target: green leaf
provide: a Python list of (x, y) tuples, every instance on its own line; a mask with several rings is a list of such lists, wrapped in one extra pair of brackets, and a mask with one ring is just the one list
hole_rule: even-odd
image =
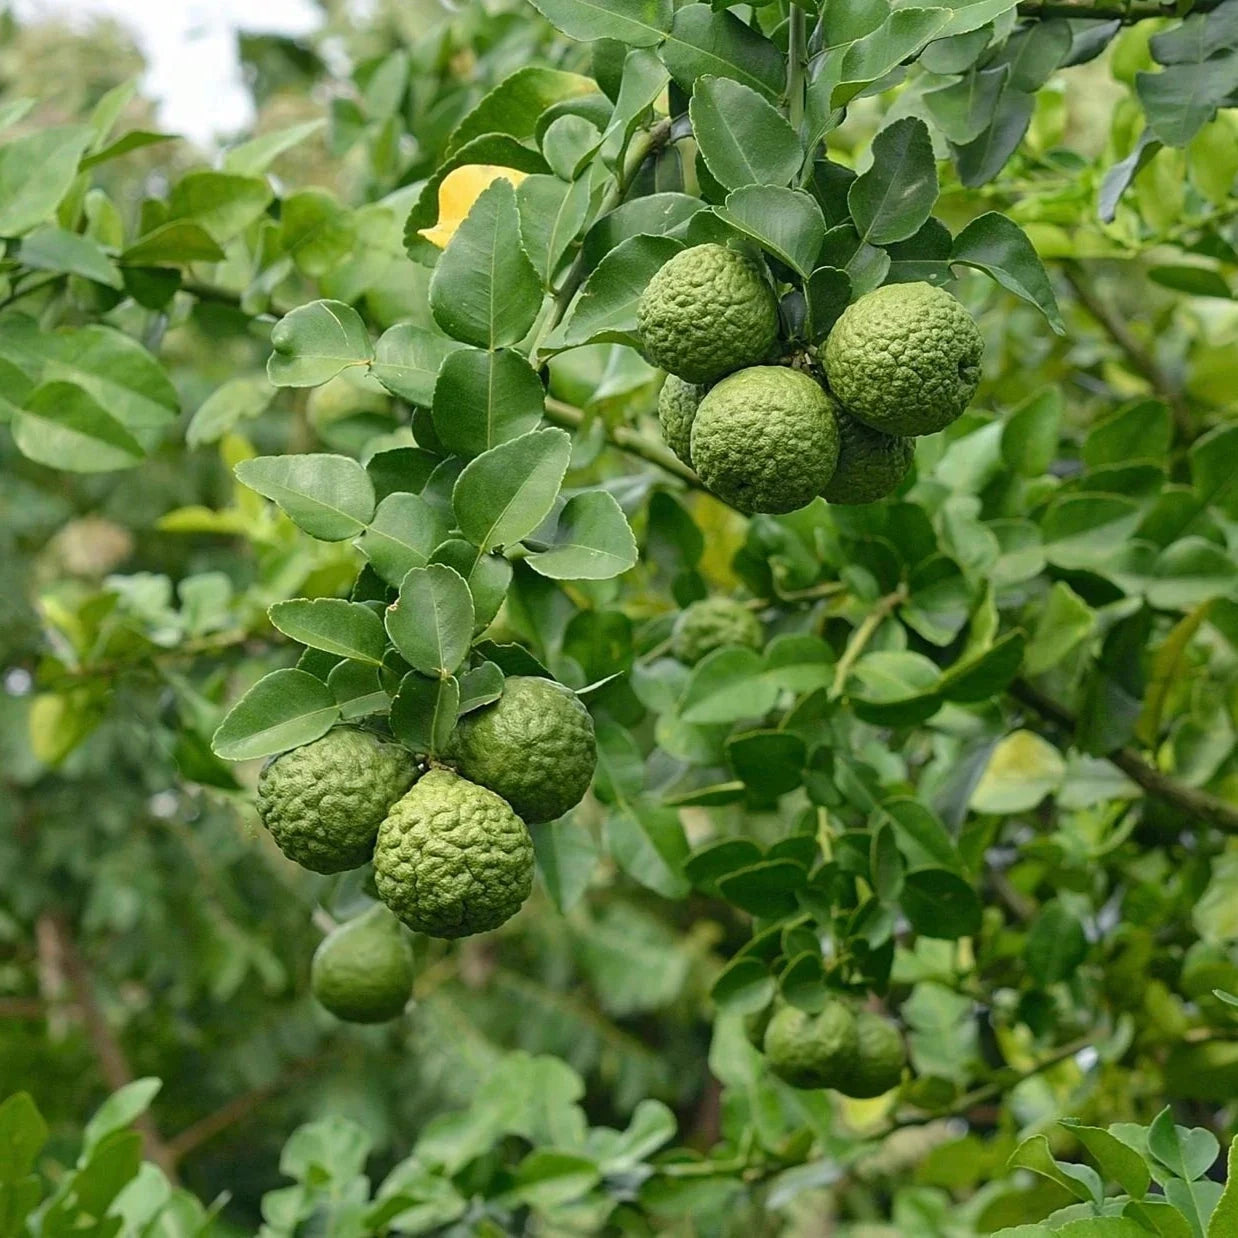
[(977, 268), (986, 273), (1002, 287), (1039, 308), (1057, 334), (1065, 334), (1065, 328), (1052, 287), (1036, 252), (1023, 230), (1005, 215), (995, 212), (988, 212), (974, 219), (955, 238), (950, 262)]
[(810, 195), (802, 191), (770, 186), (753, 185), (729, 192), (724, 206), (715, 209), (720, 218), (751, 239), (806, 278), (814, 268), (825, 237), (824, 218), (820, 207)]
[[(492, 89), (468, 112), (452, 131), (444, 152), (449, 156), (466, 144), (482, 136), (501, 133), (522, 141), (533, 139), (538, 135), (539, 125), (548, 109), (557, 103), (564, 102), (596, 92), (598, 86), (591, 78), (539, 65), (526, 65), (512, 73)], [(607, 8), (612, 11), (620, 6), (611, 5)]]
[[(511, 563), (499, 555), (482, 552), (472, 544), (460, 538), (452, 538), (438, 546), (431, 557), (431, 562), (444, 564), (455, 569), (467, 582), (474, 601), (475, 631), (481, 631), (494, 620), (506, 596), (513, 574)], [(508, 673), (543, 673), (540, 667), (536, 672), (525, 670)]]
[(143, 446), (118, 419), (114, 417), (84, 390), (72, 382), (46, 382), (25, 397), (22, 408), (13, 419), (12, 430), (16, 446), (29, 458), (50, 467), (80, 472), (99, 472), (128, 468), (138, 464), (146, 455)]
[(759, 717), (773, 708), (779, 693), (778, 685), (763, 678), (764, 666), (761, 656), (748, 648), (733, 646), (713, 650), (694, 667), (680, 705), (681, 716), (685, 722), (693, 724), (726, 723), (749, 717)]
[(92, 238), (49, 225), (38, 229), (24, 238), (18, 252), (19, 261), (31, 268), (73, 274), (113, 288), (122, 288), (123, 282), (111, 259), (100, 244)]
[(357, 544), (381, 578), (397, 588), (410, 570), (426, 566), (435, 549), (446, 538), (448, 531), (446, 520), (420, 496), (404, 492), (396, 492), (385, 497), (379, 504), (370, 523), (358, 539)]
[(903, 911), (915, 931), (927, 937), (951, 939), (975, 935), (981, 929), (982, 905), (973, 888), (956, 873), (943, 868), (922, 868), (906, 872), (900, 902)]
[(776, 981), (763, 961), (751, 956), (740, 955), (732, 959), (717, 976), (710, 991), (710, 996), (719, 1010), (734, 1014), (748, 1014), (763, 1009), (773, 997), (777, 986)]
[(129, 267), (155, 267), (188, 265), (195, 262), (222, 262), (226, 255), (215, 240), (199, 225), (191, 221), (177, 220), (161, 224), (142, 236), (121, 254), (121, 262)]
[(559, 517), (549, 549), (529, 553), (526, 560), (529, 566), (543, 576), (561, 580), (607, 580), (622, 574), (635, 565), (638, 555), (635, 538), (621, 508), (612, 494), (603, 490), (591, 490), (574, 495), (565, 505)]
[(653, 46), (661, 42), (671, 23), (673, 12), (672, 0), (556, 0), (533, 0), (534, 6), (561, 31), (577, 40), (614, 39), (633, 47)]
[(728, 761), (736, 774), (754, 794), (763, 799), (772, 799), (797, 789), (802, 783), (807, 754), (803, 738), (785, 731), (760, 730), (729, 737), (726, 747)]
[(232, 239), (265, 213), (273, 198), (271, 187), (264, 177), (249, 177), (211, 171), (190, 172), (173, 185), (168, 201), (168, 221), (189, 220), (199, 225), (220, 245)]
[(1148, 1150), (1157, 1160), (1179, 1178), (1189, 1182), (1204, 1176), (1216, 1161), (1219, 1151), (1219, 1143), (1211, 1131), (1203, 1128), (1188, 1128), (1175, 1125), (1171, 1109), (1166, 1106), (1148, 1128)]
[(1076, 1198), (1086, 1203), (1099, 1203), (1103, 1196), (1103, 1187), (1098, 1176), (1087, 1166), (1061, 1163), (1054, 1158), (1047, 1138), (1043, 1135), (1035, 1135), (1022, 1142), (1011, 1156), (1008, 1163), (1011, 1168), (1026, 1168), (1054, 1182)]
[(339, 719), (339, 709), (330, 688), (315, 676), (298, 669), (280, 669), (267, 675), (250, 688), (225, 717), (213, 737), (211, 750), (224, 759), (238, 761), (271, 756), (311, 742), (325, 734)]
[(693, 853), (684, 863), (683, 870), (694, 886), (710, 893), (716, 892), (716, 882), (721, 876), (758, 863), (761, 859), (761, 851), (750, 838), (731, 838), (708, 844)]
[(0, 145), (0, 235), (8, 237), (20, 236), (49, 221), (60, 202), (69, 191), (77, 174), (79, 159), (94, 137), (93, 130), (86, 125), (67, 125), (42, 129)]
[(504, 679), (503, 671), (493, 662), (486, 661), (475, 667), (464, 672), (460, 677), (460, 699), (458, 711), (461, 716), (476, 709), (499, 700), (502, 694)]
[(410, 323), (402, 323), (390, 328), (380, 337), (376, 346), (370, 372), (387, 390), (414, 405), (425, 408), (431, 407), (439, 373), (448, 355), (464, 346), (460, 343), (436, 332)]
[(262, 134), (231, 148), (224, 154), (223, 167), (225, 171), (241, 176), (256, 177), (264, 174), (280, 155), (298, 145), (322, 129), (326, 122), (321, 118)]
[[(511, 1191), (514, 1198), (537, 1210), (544, 1211), (568, 1204), (583, 1197), (601, 1181), (601, 1172), (595, 1160), (582, 1155), (550, 1148), (537, 1148), (530, 1152), (516, 1169)], [(544, 5), (548, 0), (539, 0)]]
[(281, 206), (278, 245), (292, 259), (298, 271), (312, 278), (320, 278), (330, 273), (350, 255), (357, 241), (357, 231), (352, 212), (342, 206), (332, 194), (320, 189), (308, 189), (286, 196)]
[(386, 644), (382, 621), (368, 605), (331, 598), (320, 598), (311, 600), (300, 599), (278, 602), (270, 607), (268, 613), (272, 623), (280, 632), (306, 646), (356, 661), (381, 665)]
[(429, 285), (430, 306), (436, 322), (447, 334), (460, 341), (488, 349), (517, 343), (530, 331), (542, 303), (542, 285), (522, 245), (514, 187), (509, 180), (501, 177), (488, 186), (479, 196), (440, 257)]
[(361, 533), (374, 514), (375, 500), (373, 485), (367, 473), (357, 461), (340, 455), (308, 453), (303, 455), (258, 457), (240, 461), (235, 467), (236, 477), (245, 485), (275, 502), (304, 531), (321, 541), (344, 541)]
[(434, 389), (433, 412), (435, 431), (446, 450), (470, 458), (536, 429), (541, 421), (546, 396), (542, 382), (522, 354), (511, 350), (485, 351), (462, 347), (445, 358)]
[(1226, 1187), (1210, 1219), (1206, 1238), (1225, 1238), (1227, 1234), (1238, 1233), (1238, 1136), (1230, 1144), (1228, 1156), (1228, 1167)]
[(588, 278), (553, 342), (568, 347), (606, 341), (638, 345), (637, 326), (637, 309), (640, 298), (649, 282), (665, 262), (683, 249), (682, 243), (669, 237), (639, 235), (628, 238), (607, 253)]
[(599, 860), (599, 851), (591, 833), (581, 829), (579, 823), (568, 817), (539, 826), (533, 835), (538, 870), (556, 908), (562, 915), (570, 912), (583, 898)]
[(666, 898), (679, 899), (688, 894), (689, 884), (682, 874), (682, 865), (689, 849), (676, 810), (643, 806), (614, 810), (607, 819), (605, 830), (607, 850), (620, 868), (636, 881)]
[(1114, 413), (1093, 425), (1084, 441), (1081, 453), (1084, 462), (1091, 470), (1141, 460), (1162, 461), (1169, 451), (1173, 435), (1171, 416), (1168, 407), (1158, 399), (1144, 399), (1125, 405)]
[(715, 11), (709, 4), (693, 3), (678, 9), (670, 33), (660, 50), (663, 61), (677, 84), (687, 93), (691, 93), (699, 76), (710, 75), (734, 80), (776, 101), (784, 87), (785, 63), (782, 53), (758, 31), (727, 10)]
[(1095, 611), (1064, 582), (1058, 580), (1051, 588), (1038, 616), (1037, 625), (1025, 654), (1025, 672), (1030, 676), (1036, 676), (1063, 662), (1094, 630), (1097, 617)]
[(943, 867), (961, 875), (965, 866), (957, 847), (944, 826), (931, 809), (917, 800), (907, 796), (896, 796), (884, 802), (881, 806), (883, 812), (892, 822), (902, 849), (914, 866), (929, 865)]
[(309, 303), (294, 310), (278, 322), (272, 330), (271, 341), (274, 350), (268, 362), (268, 376), (277, 387), (305, 387), (322, 385), (352, 366), (369, 365), (374, 355), (374, 348), (360, 315), (351, 306), (339, 301), (322, 300)]
[(1052, 501), (1041, 523), (1046, 557), (1051, 564), (1066, 569), (1094, 570), (1111, 558), (1135, 530), (1141, 517), (1141, 509), (1135, 501), (1124, 496), (1093, 494), (1064, 495)]
[(1069, 979), (1087, 956), (1088, 944), (1083, 924), (1060, 900), (1053, 899), (1044, 904), (1029, 930), (1024, 950), (1028, 970), (1035, 981), (1043, 987)]
[(147, 1077), (125, 1084), (105, 1100), (87, 1123), (82, 1135), (82, 1153), (87, 1159), (108, 1136), (129, 1126), (136, 1118), (145, 1113), (163, 1085), (158, 1078)]
[(797, 177), (804, 158), (804, 152), (798, 136), (784, 117), (759, 92), (728, 78), (704, 76), (697, 80), (690, 104), (690, 114), (695, 138), (710, 173), (727, 190), (749, 185), (787, 186)]
[(984, 772), (972, 793), (970, 805), (975, 811), (1002, 815), (1029, 811), (1060, 787), (1067, 771), (1065, 762), (1058, 750), (1036, 734), (1025, 730), (1015, 730), (994, 747)]
[(1150, 1175), (1143, 1157), (1108, 1131), (1097, 1127), (1084, 1125), (1073, 1119), (1064, 1119), (1062, 1123), (1084, 1146), (1095, 1160), (1104, 1177), (1118, 1183), (1127, 1194), (1136, 1200), (1144, 1199), (1150, 1184)]
[(587, 218), (590, 204), (589, 179), (583, 176), (569, 184), (555, 176), (537, 175), (525, 178), (517, 188), (517, 196), (522, 242), (542, 284), (548, 288), (553, 284), (555, 275)]
[(15, 1184), (30, 1173), (48, 1137), (48, 1127), (29, 1093), (22, 1091), (9, 1096), (0, 1106), (0, 1184)]
[(905, 240), (916, 234), (928, 219), (938, 195), (936, 164), (927, 127), (918, 117), (903, 117), (876, 134), (872, 144), (873, 162), (871, 168), (853, 181), (848, 194), (848, 204), (861, 241), (873, 245), (882, 245)]
[(460, 685), (454, 676), (428, 677), (413, 671), (404, 676), (391, 703), (389, 720), (392, 732), (399, 741), (416, 753), (435, 756), (446, 748), (457, 719), (460, 701)]
[(843, 47), (831, 48), (826, 65), (810, 92), (810, 101), (822, 132), (825, 118), (831, 110), (843, 107), (871, 84), (885, 77), (941, 33), (949, 21), (949, 14), (943, 7), (897, 8), (879, 26)]
[(342, 661), (332, 668), (327, 677), (327, 683), (340, 709), (342, 721), (350, 721), (376, 713), (386, 712), (390, 705), (390, 697), (382, 686), (379, 667), (352, 661)]
[(550, 512), (567, 469), (571, 451), (571, 437), (560, 429), (538, 430), (497, 446), (474, 459), (461, 472), (453, 490), (452, 504), (463, 535), (484, 551), (513, 544), (532, 532)]
[(942, 678), (937, 666), (923, 655), (907, 651), (879, 651), (866, 654), (855, 664), (847, 681), (847, 692), (859, 717), (883, 725), (911, 726), (929, 718), (940, 708), (941, 700), (938, 690)]
[(1228, 105), (1230, 98), (1238, 88), (1238, 55), (1232, 47), (1217, 55), (1188, 62), (1170, 64), (1159, 73), (1140, 72), (1136, 76), (1136, 91), (1147, 115), (1148, 127), (1158, 140), (1171, 147), (1184, 147), (1215, 116), (1218, 108)]
[(1154, 607), (1170, 610), (1190, 610), (1215, 598), (1231, 595), (1238, 577), (1238, 565), (1230, 553), (1202, 537), (1190, 536), (1170, 544), (1159, 554), (1153, 566), (1154, 579), (1147, 589), (1147, 601)]
[(399, 652), (414, 669), (427, 676), (444, 678), (454, 673), (462, 663), (471, 643), (474, 619), (472, 598), (465, 580), (453, 569), (441, 564), (432, 564), (424, 568), (415, 568), (406, 575), (400, 587), (398, 601), (387, 610), (386, 625), (389, 636)]
[(1029, 478), (1039, 477), (1048, 471), (1056, 458), (1061, 420), (1063, 413), (1063, 399), (1057, 388), (1049, 387), (1035, 393), (1017, 407), (1007, 421), (1001, 432), (1001, 453), (1003, 461), (1021, 476)]
[(234, 429), (240, 422), (257, 418), (266, 410), (276, 393), (264, 375), (244, 375), (225, 382), (208, 396), (195, 412), (186, 430), (186, 441), (190, 447), (197, 447), (217, 441)]
[(1238, 426), (1230, 424), (1218, 426), (1195, 441), (1189, 451), (1190, 469), (1193, 489), (1201, 501), (1224, 513), (1232, 519), (1238, 519), (1238, 470), (1233, 469), (1233, 461), (1238, 450)]
[(953, 144), (962, 145), (976, 140), (994, 120), (1000, 98), (1009, 78), (1010, 68), (1004, 64), (997, 67), (982, 69), (974, 65), (965, 76), (948, 85), (926, 92), (924, 96), (925, 106), (937, 126)]

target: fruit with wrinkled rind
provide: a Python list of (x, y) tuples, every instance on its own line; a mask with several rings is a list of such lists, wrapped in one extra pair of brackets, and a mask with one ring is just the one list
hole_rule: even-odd
[(840, 443), (838, 463), (832, 478), (822, 491), (822, 497), (833, 504), (866, 504), (884, 498), (898, 488), (911, 468), (915, 452), (914, 440), (908, 438), (887, 435), (871, 428), (840, 409), (836, 413)]
[(411, 998), (414, 979), (414, 965), (411, 947), (395, 917), (384, 905), (378, 904), (362, 915), (334, 929), (318, 946), (311, 963), (311, 990), (316, 1000), (331, 1013), (342, 1020), (361, 1023), (383, 1022), (399, 1016)]
[(834, 402), (816, 381), (801, 371), (779, 366), (754, 366), (731, 375), (714, 386), (701, 401), (691, 430), (691, 453), (697, 473), (708, 488), (730, 505), (745, 513), (788, 513), (811, 503), (834, 474), (840, 447)]
[(860, 1011), (855, 1018), (858, 1045), (854, 1067), (838, 1090), (851, 1098), (868, 1099), (883, 1095), (900, 1084), (906, 1060), (906, 1053), (900, 1030), (892, 1021), (870, 1011)]
[(414, 758), (405, 748), (355, 728), (338, 727), (319, 739), (275, 758), (263, 768), (256, 791), (259, 816), (284, 854), (307, 869), (326, 874), (360, 867), (369, 860), (377, 831), (390, 806), (412, 785), (418, 772)]
[(411, 929), (441, 938), (456, 938), (496, 929), (517, 912), (531, 891), (534, 866), (533, 843), (526, 826), (504, 799), (444, 768), (429, 771), (394, 806), (380, 827), (373, 860), (377, 890), (384, 903)]
[(581, 801), (591, 782), (598, 754), (592, 717), (573, 691), (555, 681), (531, 676), (509, 676), (499, 701), (465, 715), (459, 722), (445, 757), (464, 777), (499, 794), (526, 823), (535, 824), (557, 819)]
[(855, 1065), (859, 1044), (855, 1017), (846, 1004), (832, 1000), (819, 1014), (811, 1015), (794, 1006), (785, 1006), (773, 1015), (765, 1032), (764, 1051), (772, 1071), (787, 1083), (798, 1088), (841, 1088)]
[(938, 432), (960, 416), (974, 394), (980, 378), (983, 341), (976, 324), (965, 308), (945, 290), (923, 282), (886, 285), (862, 297), (845, 310), (828, 336), (822, 356), (829, 387), (848, 412), (872, 428), (891, 435), (916, 436)]
[(692, 424), (705, 389), (701, 385), (689, 383), (673, 375), (668, 376), (659, 394), (658, 407), (659, 420), (664, 440), (679, 459), (690, 467), (692, 466), (690, 439)]
[(778, 308), (774, 293), (757, 266), (747, 257), (722, 245), (710, 243), (683, 250), (665, 263), (651, 279), (638, 304), (638, 327), (645, 355), (654, 364), (690, 383), (709, 383), (734, 370), (765, 360), (778, 335)]
[(715, 649), (730, 645), (740, 645), (759, 651), (763, 642), (763, 632), (760, 622), (752, 611), (740, 602), (729, 597), (712, 597), (691, 603), (677, 618), (672, 632), (671, 651), (675, 658), (688, 665), (693, 665)]

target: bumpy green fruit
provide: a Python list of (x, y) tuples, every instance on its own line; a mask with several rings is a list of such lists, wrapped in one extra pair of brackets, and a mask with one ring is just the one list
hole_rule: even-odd
[(534, 863), (533, 843), (525, 824), (498, 795), (445, 769), (433, 769), (394, 805), (380, 828), (374, 854), (374, 871), (379, 896), (409, 928), (437, 937), (456, 938), (495, 929), (517, 912), (531, 891)]
[(841, 1088), (855, 1067), (859, 1048), (856, 1020), (851, 1010), (842, 1002), (832, 1001), (818, 1015), (810, 1015), (794, 1006), (785, 1006), (772, 1016), (765, 1033), (764, 1050), (771, 1069), (786, 1082), (797, 1088)]
[(554, 820), (579, 803), (591, 783), (598, 755), (592, 718), (573, 691), (551, 680), (528, 676), (514, 676), (506, 679), (501, 698), (495, 703), (465, 715), (458, 724), (446, 756), (464, 777), (500, 795), (524, 821), (533, 824)]
[(362, 915), (333, 930), (320, 944), (313, 957), (311, 968), (311, 991), (318, 1002), (341, 1020), (362, 1023), (382, 1022), (396, 1017), (403, 1011), (412, 994), (414, 971), (412, 950), (397, 920), (385, 906), (378, 904)]
[(872, 429), (840, 409), (837, 414), (840, 443), (838, 463), (834, 475), (822, 491), (822, 495), (827, 501), (837, 504), (864, 504), (874, 502), (893, 492), (901, 483), (910, 469), (915, 453), (914, 441), (908, 438), (888, 435)]
[(900, 1084), (906, 1060), (905, 1046), (898, 1028), (892, 1021), (869, 1011), (862, 1011), (855, 1017), (858, 1049), (854, 1068), (838, 1088), (845, 1095), (860, 1099), (867, 1099), (883, 1095)]
[(965, 308), (947, 292), (925, 282), (886, 285), (864, 296), (846, 309), (829, 334), (822, 356), (830, 388), (848, 411), (872, 428), (891, 435), (914, 436), (935, 433), (956, 420), (970, 401), (980, 380), (983, 340), (975, 323)]
[(743, 513), (786, 513), (804, 506), (820, 493), (835, 471), (840, 443), (832, 400), (817, 382), (803, 372), (779, 366), (757, 366), (739, 371), (718, 383), (703, 397), (691, 430), (691, 452), (696, 470), (709, 489)]
[(675, 658), (691, 666), (717, 648), (730, 645), (740, 645), (759, 650), (763, 642), (763, 632), (760, 622), (751, 610), (738, 601), (727, 597), (712, 597), (692, 603), (678, 616), (672, 632), (671, 650)]
[(704, 390), (702, 386), (686, 382), (672, 374), (668, 376), (659, 394), (658, 409), (660, 426), (666, 443), (680, 460), (692, 467), (690, 443), (691, 428)]
[(778, 309), (774, 293), (755, 264), (743, 255), (720, 244), (705, 244), (681, 251), (662, 266), (649, 283), (638, 304), (638, 327), (646, 356), (658, 366), (691, 383), (708, 383), (736, 369), (765, 360), (778, 334)]
[(333, 873), (359, 867), (370, 859), (377, 830), (392, 803), (411, 787), (417, 775), (416, 762), (406, 749), (354, 728), (339, 727), (318, 740), (280, 756), (266, 765), (259, 779), (257, 795), (258, 814), (284, 854), (306, 868), (319, 873)]

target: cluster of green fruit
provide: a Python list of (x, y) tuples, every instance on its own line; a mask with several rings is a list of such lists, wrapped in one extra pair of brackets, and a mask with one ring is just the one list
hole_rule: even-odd
[(748, 256), (713, 242), (683, 250), (663, 265), (649, 283), (638, 305), (638, 325), (645, 356), (669, 373), (659, 398), (659, 418), (667, 444), (717, 496), (744, 513), (785, 513), (801, 508), (818, 496), (837, 504), (871, 503), (897, 489), (912, 465), (915, 437), (938, 432), (963, 413), (979, 382), (983, 342), (975, 322), (960, 303), (942, 289), (923, 282), (887, 285), (863, 296), (842, 313), (817, 354), (780, 345), (780, 317), (777, 297), (764, 273)]
[(322, 1004), (342, 1018), (369, 1023), (393, 1017), (406, 1005), (412, 986), (411, 956), (398, 922), (415, 931), (444, 939), (494, 930), (517, 912), (532, 890), (535, 851), (528, 826), (557, 819), (580, 802), (590, 785), (597, 757), (594, 723), (573, 691), (544, 677), (512, 676), (497, 702), (462, 716), (442, 762), (425, 769), (408, 749), (367, 730), (339, 726), (318, 740), (277, 757), (264, 768), (258, 784), (258, 814), (283, 853), (312, 872), (337, 873), (371, 863), (380, 905), (325, 937), (315, 957), (311, 987)]
[(853, 1008), (844, 998), (834, 997), (815, 1015), (786, 1003), (778, 1003), (749, 1018), (746, 1028), (751, 1042), (762, 1051), (772, 1071), (787, 1084), (800, 1089), (828, 1088), (855, 1099), (870, 1099), (887, 1093), (901, 1084), (906, 1064), (906, 1050), (897, 1023), (872, 1011)]

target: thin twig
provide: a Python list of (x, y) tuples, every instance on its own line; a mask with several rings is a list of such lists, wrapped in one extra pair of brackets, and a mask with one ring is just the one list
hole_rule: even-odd
[[(669, 450), (647, 439), (628, 427), (606, 427), (606, 441), (624, 452), (638, 457), (677, 477), (691, 488), (706, 492), (706, 488), (694, 471), (684, 464)], [(575, 430), (582, 428), (586, 420), (584, 413), (574, 406), (549, 397), (544, 408), (547, 420), (566, 429)]]
[[(1190, 816), (1203, 821), (1226, 833), (1238, 834), (1238, 808), (1207, 792), (1186, 785), (1157, 769), (1131, 747), (1121, 747), (1106, 755), (1105, 759), (1118, 768), (1147, 793), (1178, 808)], [(1077, 727), (1077, 718), (1068, 710), (1022, 678), (1013, 681), (1008, 689), (1011, 696), (1043, 717), (1061, 727), (1073, 736)]]
[(830, 695), (836, 697), (841, 695), (852, 668), (863, 653), (882, 622), (907, 598), (906, 587), (901, 587), (878, 600), (871, 611), (854, 630), (837, 664)]
[[(48, 915), (42, 918), (49, 934), (55, 941), (61, 967), (73, 996), (78, 1013), (106, 1084), (113, 1093), (133, 1082), (135, 1078), (123, 1048), (99, 1003), (89, 966), (79, 950), (67, 919), (59, 915)], [(136, 1118), (131, 1124), (144, 1136), (146, 1155), (161, 1168), (171, 1181), (176, 1182), (176, 1159), (163, 1139), (151, 1114), (147, 1112)]]
[(1149, 384), (1155, 394), (1166, 402), (1172, 411), (1178, 438), (1188, 443), (1194, 436), (1193, 416), (1180, 387), (1158, 362), (1153, 354), (1132, 332), (1128, 323), (1116, 313), (1110, 303), (1096, 292), (1089, 283), (1087, 273), (1075, 262), (1062, 263), (1063, 274), (1083, 308), (1104, 330), (1124, 354), (1131, 368)]

